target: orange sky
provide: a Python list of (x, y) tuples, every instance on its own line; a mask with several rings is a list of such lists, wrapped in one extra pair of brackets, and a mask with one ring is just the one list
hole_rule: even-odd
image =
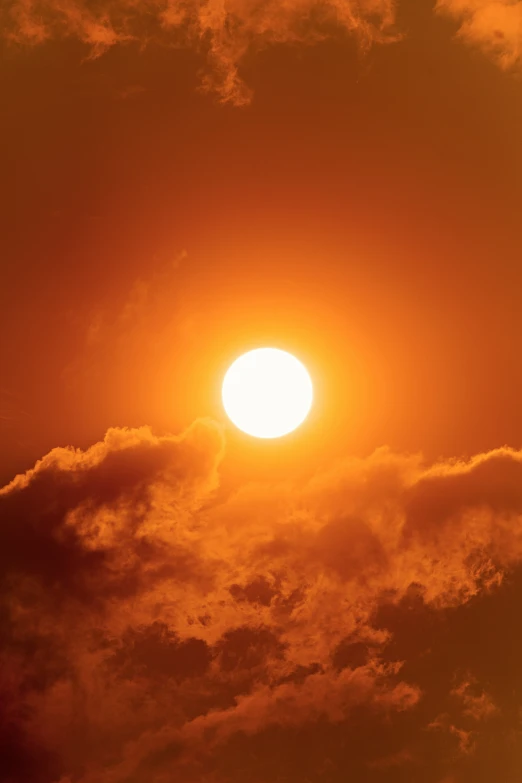
[[(0, 487), (0, 639), (0, 783), (396, 783), (520, 783), (521, 680), (522, 437), (521, 309), (522, 211), (522, 4), (514, 0), (287, 0), (170, 0), (135, 3), (130, 0), (5, 0), (0, 11), (1, 170), (0, 207)], [(226, 424), (220, 402), (221, 376), (238, 353), (268, 343), (298, 354), (313, 375), (317, 400), (308, 422), (281, 442), (254, 441)]]

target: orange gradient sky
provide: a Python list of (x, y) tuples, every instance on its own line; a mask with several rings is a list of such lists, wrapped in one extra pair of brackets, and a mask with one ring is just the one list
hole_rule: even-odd
[[(522, 638), (517, 608), (522, 597), (522, 370), (522, 219), (522, 4), (513, 0), (372, 0), (206, 1), (5, 0), (0, 11), (1, 172), (0, 205), (0, 580), (4, 596), (0, 601), (0, 758), (0, 783), (376, 783), (521, 783)], [(269, 344), (298, 355), (313, 377), (315, 403), (305, 424), (279, 442), (254, 440), (227, 423), (220, 398), (223, 374), (238, 354)]]

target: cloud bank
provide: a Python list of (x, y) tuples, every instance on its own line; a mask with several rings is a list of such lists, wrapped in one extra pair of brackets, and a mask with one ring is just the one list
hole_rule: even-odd
[(211, 421), (198, 421), (179, 436), (156, 437), (149, 429), (114, 429), (87, 451), (57, 448), (0, 491), (0, 693), (0, 745), (6, 760), (0, 772), (1, 783), (161, 783), (175, 779), (234, 783), (275, 779), (397, 781), (412, 773), (418, 781), (470, 780), (485, 763), (506, 782), (517, 780), (511, 744), (519, 742), (520, 709), (513, 683), (522, 649), (518, 607), (522, 593), (522, 453), (505, 447), (470, 459), (425, 466), (420, 459), (380, 449), (367, 459), (351, 459), (302, 485), (242, 486), (226, 499), (217, 491), (224, 444), (221, 429)]

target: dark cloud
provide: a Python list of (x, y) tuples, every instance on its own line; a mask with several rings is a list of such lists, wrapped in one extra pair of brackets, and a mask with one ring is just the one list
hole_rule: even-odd
[(230, 590), (231, 595), (238, 601), (247, 601), (254, 604), (260, 604), (265, 606), (269, 606), (273, 597), (277, 595), (277, 591), (272, 587), (266, 578), (262, 576), (258, 576), (250, 582), (243, 586), (236, 584), (231, 585)]
[(140, 677), (161, 679), (166, 678), (177, 681), (206, 674), (211, 662), (211, 653), (209, 647), (202, 639), (192, 638), (182, 640), (163, 623), (156, 621), (150, 625), (136, 628), (130, 628), (123, 634), (113, 655), (107, 662), (118, 672), (119, 676), (132, 680)]
[[(192, 551), (176, 535), (176, 525), (199, 504), (216, 482), (216, 466), (222, 445), (218, 429), (210, 424), (198, 423), (181, 438), (155, 438), (146, 427), (139, 430), (110, 430), (104, 441), (84, 453), (70, 449), (55, 449), (26, 474), (18, 477), (0, 492), (0, 526), (3, 545), (0, 549), (0, 570), (5, 579), (25, 576), (41, 580), (46, 586), (89, 599), (113, 593), (122, 595), (134, 590), (141, 580), (157, 575), (164, 578), (167, 572), (181, 580), (190, 579), (197, 564)], [(155, 534), (161, 525), (161, 535)]]
[(46, 783), (60, 774), (60, 763), (58, 758), (37, 743), (32, 737), (30, 731), (27, 727), (29, 716), (27, 707), (21, 708), (19, 704), (19, 694), (10, 692), (3, 682), (4, 687), (0, 687), (0, 782), (5, 783), (18, 783), (24, 781), (30, 781), (36, 783)]
[(521, 453), (505, 447), (465, 462), (449, 461), (425, 467), (419, 457), (406, 457), (381, 449), (367, 459), (351, 459), (301, 485), (243, 486), (225, 497), (215, 492), (223, 446), (221, 431), (211, 422), (198, 422), (180, 436), (156, 437), (147, 429), (109, 431), (104, 441), (86, 450), (56, 449), (0, 491), (1, 621), (2, 746), (9, 749), (1, 783), (163, 783), (173, 777), (215, 783), (279, 779), (317, 783), (353, 778), (370, 783), (414, 780), (418, 783), (489, 781), (495, 769), (505, 783), (516, 783), (522, 695), (518, 686), (522, 631), (517, 608), (522, 597), (521, 540)]

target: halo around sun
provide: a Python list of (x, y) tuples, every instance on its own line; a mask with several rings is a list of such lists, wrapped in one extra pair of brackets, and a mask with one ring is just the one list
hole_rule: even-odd
[(313, 401), (313, 387), (309, 373), (302, 363), (293, 355), (280, 349), (267, 347), (253, 350), (242, 355), (230, 366), (224, 378), (222, 389), (222, 398), (225, 411), (234, 425), (247, 434), (259, 438), (269, 439), (283, 436), (294, 430), (306, 419)]

